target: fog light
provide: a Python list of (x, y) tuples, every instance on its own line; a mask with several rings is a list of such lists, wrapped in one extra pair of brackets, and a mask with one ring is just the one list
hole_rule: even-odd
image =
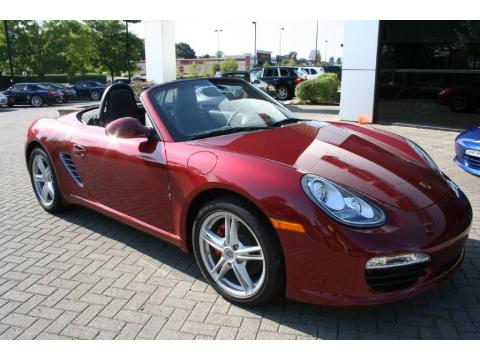
[(471, 156), (475, 157), (479, 157), (480, 159), (480, 150), (471, 149), (467, 149), (465, 152), (465, 154)]
[(366, 265), (366, 269), (375, 269), (396, 267), (415, 264), (427, 262), (431, 259), (429, 255), (424, 253), (412, 253), (410, 254), (405, 254), (393, 256), (388, 256), (376, 257), (369, 260)]

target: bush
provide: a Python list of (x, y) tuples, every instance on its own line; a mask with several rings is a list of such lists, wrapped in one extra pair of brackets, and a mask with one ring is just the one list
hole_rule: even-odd
[(328, 73), (320, 76), (316, 79), (304, 81), (297, 85), (295, 90), (295, 94), (299, 99), (309, 103), (328, 102), (338, 102), (338, 92), (339, 82), (336, 74)]
[(221, 70), (225, 72), (228, 71), (236, 71), (238, 68), (237, 60), (229, 58), (224, 60), (221, 65)]
[(136, 100), (139, 101), (141, 93), (148, 88), (156, 84), (150, 82), (136, 81), (132, 81), (131, 85), (132, 91), (133, 89), (134, 95)]
[(212, 68), (213, 76), (215, 76), (215, 74), (219, 71), (220, 71), (221, 68), (219, 64), (218, 63), (214, 63), (216, 64), (213, 64)]

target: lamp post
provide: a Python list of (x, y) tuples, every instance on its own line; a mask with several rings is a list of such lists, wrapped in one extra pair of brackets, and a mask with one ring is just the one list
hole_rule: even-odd
[(224, 30), (220, 29), (214, 29), (215, 33), (217, 33), (217, 61), (219, 64), (220, 50), (220, 33)]
[[(283, 27), (281, 27), (280, 30), (279, 47), (279, 55), (278, 60), (280, 60), (282, 55), (282, 31), (286, 29)], [(279, 65), (278, 63), (277, 65)]]
[(3, 20), (4, 26), (4, 28), (6, 41), (7, 49), (7, 55), (9, 63), (10, 75), (10, 85), (13, 85), (14, 79), (14, 69), (13, 65), (12, 54), (10, 38), (10, 33), (8, 29), (8, 25), (7, 20)]
[(258, 66), (257, 65), (257, 58), (256, 41), (256, 37), (257, 23), (254, 21), (252, 21), (252, 23), (254, 26), (254, 67)]
[(315, 66), (318, 66), (318, 19), (316, 22), (316, 30), (315, 47)]
[(327, 50), (328, 40), (325, 40), (325, 56), (324, 58), (326, 63), (327, 59)]
[[(127, 64), (128, 78), (129, 82), (131, 81), (130, 62), (130, 53), (129, 34), (129, 23), (138, 23), (141, 21), (139, 20), (124, 20), (124, 21), (126, 25), (126, 54)], [(113, 81), (115, 79), (112, 79), (112, 83)]]

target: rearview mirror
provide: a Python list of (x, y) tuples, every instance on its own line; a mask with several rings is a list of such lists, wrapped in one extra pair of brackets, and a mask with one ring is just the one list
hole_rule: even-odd
[(151, 132), (150, 128), (142, 125), (136, 118), (130, 117), (124, 117), (115, 120), (111, 122), (105, 127), (105, 131), (108, 136), (119, 138), (150, 138)]

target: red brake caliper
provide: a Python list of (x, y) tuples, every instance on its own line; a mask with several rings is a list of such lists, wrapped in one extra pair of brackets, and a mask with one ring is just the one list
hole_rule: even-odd
[[(223, 224), (221, 224), (215, 232), (218, 236), (223, 238), (225, 235), (225, 225)], [(215, 249), (214, 248), (214, 252), (215, 256), (219, 257), (221, 256), (221, 252), (219, 250)]]

